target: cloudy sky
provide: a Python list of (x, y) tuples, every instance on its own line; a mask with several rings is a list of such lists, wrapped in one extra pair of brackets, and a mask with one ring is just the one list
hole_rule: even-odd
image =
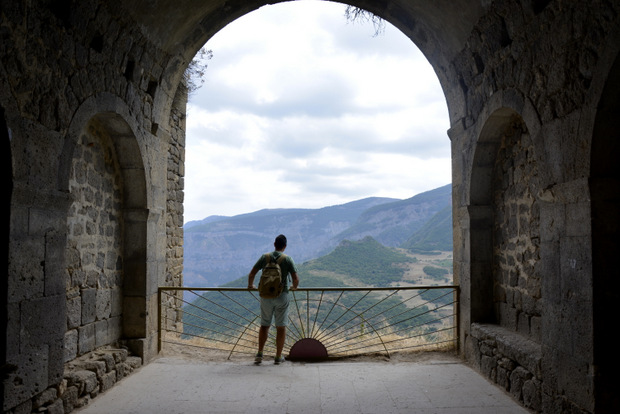
[(436, 76), (425, 58), (411, 41), (390, 24), (377, 37), (372, 23), (346, 22), (343, 4), (309, 0), (266, 6), (231, 23), (207, 42), (206, 47), (213, 51), (201, 88), (190, 97), (187, 120), (185, 195), (185, 221), (198, 220), (211, 215), (235, 215), (267, 208), (318, 208), (375, 196), (404, 199), (449, 183), (451, 179), (449, 140), (446, 133), (449, 126), (446, 104)]

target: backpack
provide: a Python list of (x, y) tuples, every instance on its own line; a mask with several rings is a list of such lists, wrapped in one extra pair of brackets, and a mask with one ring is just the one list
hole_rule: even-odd
[(279, 296), (284, 289), (284, 281), (280, 265), (286, 256), (282, 253), (276, 260), (271, 254), (267, 253), (267, 263), (263, 269), (258, 286), (259, 296), (263, 298), (275, 298)]

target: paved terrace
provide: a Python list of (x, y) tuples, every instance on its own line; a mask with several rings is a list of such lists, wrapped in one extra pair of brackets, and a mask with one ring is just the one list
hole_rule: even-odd
[(78, 414), (109, 414), (264, 413), (335, 413), (342, 414), (353, 413), (486, 414), (524, 414), (529, 412), (517, 404), (509, 395), (489, 382), (459, 360), (449, 355), (441, 354), (429, 354), (412, 358), (394, 357), (390, 359), (363, 359), (314, 363), (287, 362), (276, 366), (269, 357), (260, 365), (254, 365), (252, 357), (238, 357), (231, 361), (206, 360), (179, 355), (164, 356), (143, 367), (80, 410)]

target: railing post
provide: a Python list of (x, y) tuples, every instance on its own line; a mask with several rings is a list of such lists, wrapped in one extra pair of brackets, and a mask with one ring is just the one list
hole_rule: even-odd
[(460, 311), (460, 286), (455, 286), (454, 290), (455, 312), (455, 333), (454, 335), (456, 343), (455, 345), (457, 354), (459, 356), (461, 351), (460, 346), (460, 326), (461, 322)]
[(162, 349), (162, 287), (159, 287), (158, 290), (158, 354), (161, 353)]

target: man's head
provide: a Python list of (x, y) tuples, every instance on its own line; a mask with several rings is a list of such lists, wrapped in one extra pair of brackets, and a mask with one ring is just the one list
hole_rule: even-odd
[(282, 234), (281, 234), (277, 236), (274, 243), (274, 246), (276, 250), (280, 250), (284, 249), (287, 245), (287, 241), (286, 237)]

